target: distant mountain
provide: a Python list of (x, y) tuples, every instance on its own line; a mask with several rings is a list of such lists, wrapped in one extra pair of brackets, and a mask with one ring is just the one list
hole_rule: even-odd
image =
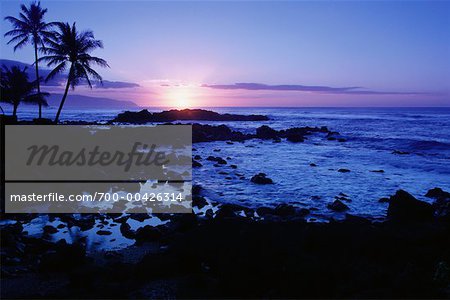
[[(103, 80), (103, 86), (99, 82), (93, 81), (92, 84), (97, 88), (113, 89), (114, 88), (132, 88), (139, 87), (139, 84), (135, 83), (118, 81), (113, 81)], [(35, 80), (35, 69), (34, 65), (17, 61), (4, 59), (0, 59), (0, 66), (5, 66), (9, 68), (13, 66), (18, 66), (23, 69), (25, 66), (27, 69), (27, 71), (31, 80)], [(65, 72), (62, 74), (57, 74), (53, 79), (41, 84), (47, 86), (59, 86), (61, 82), (65, 82), (67, 80)], [(44, 63), (40, 63), (39, 74), (41, 78), (46, 78), (51, 71), (50, 69), (46, 68)]]
[[(64, 106), (71, 108), (100, 108), (123, 109), (137, 108), (138, 106), (133, 101), (118, 100), (100, 97), (93, 97), (69, 93)], [(27, 67), (27, 71), (30, 79), (35, 79), (35, 73), (34, 66), (26, 63), (12, 60), (0, 59), (0, 66), (5, 66), (9, 68), (13, 66), (18, 66), (21, 68)], [(134, 87), (138, 87), (139, 85), (133, 83), (112, 81), (106, 81), (105, 79), (103, 88), (112, 89), (117, 89)], [(51, 96), (47, 99), (50, 106), (58, 107), (62, 98), (62, 94), (51, 94)], [(59, 83), (66, 80), (66, 75), (60, 74), (53, 77), (55, 78), (45, 84), (45, 86), (59, 86)], [(39, 68), (40, 76), (45, 77), (49, 74), (50, 70), (42, 68)]]
[[(81, 95), (71, 94), (69, 93), (67, 97), (66, 101), (64, 105), (65, 108), (97, 108), (120, 109), (125, 109), (138, 108), (138, 105), (130, 101), (118, 100), (107, 98), (93, 97)], [(62, 94), (53, 94), (47, 99), (49, 106), (58, 107), (62, 98)]]

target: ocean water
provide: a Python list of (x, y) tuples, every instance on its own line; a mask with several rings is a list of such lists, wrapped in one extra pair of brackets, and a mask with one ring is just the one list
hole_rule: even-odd
[[(385, 216), (388, 204), (378, 202), (379, 198), (391, 196), (397, 189), (404, 189), (423, 201), (432, 201), (423, 196), (428, 190), (437, 186), (450, 191), (450, 108), (207, 108), (221, 113), (260, 114), (269, 116), (271, 120), (262, 122), (198, 122), (218, 125), (225, 124), (233, 129), (245, 132), (254, 132), (258, 126), (265, 125), (278, 129), (303, 126), (327, 126), (330, 130), (337, 131), (346, 138), (347, 142), (329, 141), (320, 134), (311, 136), (303, 143), (261, 141), (257, 139), (230, 145), (225, 142), (201, 143), (195, 144), (193, 154), (202, 156), (203, 168), (194, 169), (193, 181), (204, 187), (207, 198), (212, 201), (235, 203), (251, 207), (272, 206), (284, 203), (311, 209), (310, 218), (320, 219), (341, 218), (344, 214), (331, 212), (327, 207), (340, 193), (346, 194), (351, 201), (345, 202), (350, 208), (348, 213), (379, 219)], [(106, 121), (113, 118), (120, 110), (69, 110), (63, 111), (62, 120)], [(274, 185), (257, 185), (250, 182), (250, 177), (262, 171), (274, 181)], [(227, 160), (228, 164), (218, 168), (204, 158), (210, 155), (219, 156)], [(19, 111), (19, 118), (30, 119), (35, 117), (37, 111), (26, 108)], [(44, 116), (54, 117), (55, 109), (44, 110)], [(406, 155), (392, 154), (394, 150), (411, 153)], [(337, 172), (341, 168), (350, 169), (348, 173)], [(237, 169), (231, 169), (230, 164), (238, 165)], [(383, 169), (384, 173), (370, 172)], [(315, 163), (317, 167), (311, 167), (309, 163)], [(160, 111), (160, 108), (148, 110)]]

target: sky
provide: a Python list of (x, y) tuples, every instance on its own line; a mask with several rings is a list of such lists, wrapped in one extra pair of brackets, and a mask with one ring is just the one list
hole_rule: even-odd
[[(263, 1), (181, 1), (44, 1), (40, 4), (48, 9), (46, 21), (76, 22), (78, 29), (91, 29), (104, 44), (104, 49), (99, 49), (92, 53), (107, 60), (111, 68), (98, 70), (105, 80), (137, 83), (138, 87), (112, 86), (90, 90), (86, 87), (77, 87), (73, 93), (132, 101), (142, 106), (198, 107), (231, 106), (311, 107), (330, 106), (450, 106), (450, 1)], [(1, 39), (0, 58), (33, 63), (33, 51), (31, 45), (15, 52), (2, 35), (11, 28), (7, 21), (0, 20)], [(18, 16), (20, 2), (1, 0), (0, 5), (2, 19), (8, 15)], [(49, 92), (61, 92), (59, 87), (48, 87)]]

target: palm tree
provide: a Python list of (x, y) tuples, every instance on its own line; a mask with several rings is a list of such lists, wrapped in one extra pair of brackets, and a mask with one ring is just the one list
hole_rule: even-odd
[(5, 66), (0, 70), (1, 75), (0, 80), (0, 102), (5, 102), (13, 105), (13, 117), (16, 117), (18, 105), (23, 102), (33, 104), (38, 104), (46, 106), (48, 105), (44, 97), (49, 95), (46, 93), (35, 93), (35, 89), (37, 85), (36, 81), (30, 82), (27, 74), (26, 66), (22, 71), (18, 66), (14, 66), (10, 69)]
[(103, 48), (102, 42), (94, 38), (93, 32), (89, 30), (78, 32), (74, 22), (72, 26), (68, 23), (56, 22), (57, 30), (54, 37), (46, 40), (47, 46), (45, 53), (47, 55), (39, 59), (47, 62), (47, 66), (55, 66), (53, 70), (47, 75), (46, 82), (56, 75), (69, 69), (67, 81), (64, 94), (61, 101), (57, 114), (55, 118), (55, 123), (58, 123), (59, 117), (67, 96), (69, 87), (75, 88), (81, 81), (85, 80), (91, 89), (92, 87), (90, 76), (102, 84), (102, 77), (91, 67), (92, 63), (102, 67), (109, 67), (106, 61), (100, 58), (92, 56), (89, 53), (97, 48)]
[[(51, 30), (55, 23), (44, 23), (44, 16), (48, 9), (42, 9), (39, 2), (34, 2), (27, 7), (22, 4), (21, 7), (21, 12), (18, 18), (10, 16), (4, 18), (11, 23), (14, 29), (5, 33), (5, 37), (10, 36), (12, 37), (7, 44), (15, 43), (14, 51), (21, 48), (30, 42), (31, 42), (34, 47), (35, 61), (35, 69), (38, 95), (41, 93), (38, 66), (38, 46), (45, 48), (45, 40), (52, 37), (53, 33)], [(39, 118), (42, 118), (42, 104), (39, 102)]]

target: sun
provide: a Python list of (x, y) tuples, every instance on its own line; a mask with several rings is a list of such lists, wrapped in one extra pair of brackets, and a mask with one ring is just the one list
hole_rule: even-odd
[(193, 103), (194, 94), (191, 87), (185, 86), (172, 86), (167, 91), (166, 100), (167, 98), (169, 106), (179, 109), (187, 108), (192, 107)]

